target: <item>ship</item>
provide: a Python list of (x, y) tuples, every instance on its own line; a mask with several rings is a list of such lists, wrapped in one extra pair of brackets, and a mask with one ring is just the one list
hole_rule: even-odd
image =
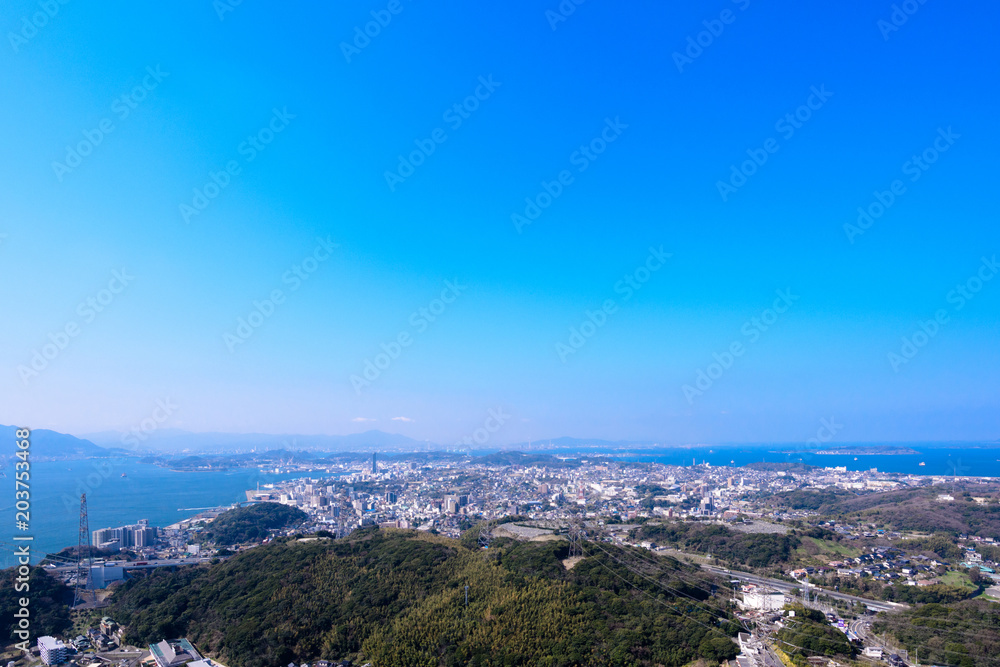
[(921, 466), (925, 466), (926, 465), (925, 462), (921, 462), (917, 465)]

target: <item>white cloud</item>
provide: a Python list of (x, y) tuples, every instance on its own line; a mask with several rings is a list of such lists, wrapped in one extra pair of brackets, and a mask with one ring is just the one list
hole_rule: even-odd
[(402, 416), (398, 416), (400, 417), (393, 417), (392, 420), (394, 421), (413, 422), (414, 420), (410, 418)]
[(352, 419), (353, 422), (372, 422), (377, 421), (373, 418), (357, 417)]

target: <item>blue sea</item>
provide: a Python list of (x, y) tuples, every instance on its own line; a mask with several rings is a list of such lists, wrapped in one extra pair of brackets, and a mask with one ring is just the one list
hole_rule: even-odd
[[(613, 456), (621, 460), (658, 462), (663, 464), (688, 466), (707, 462), (713, 466), (741, 466), (756, 462), (798, 462), (821, 467), (845, 467), (850, 471), (866, 471), (874, 468), (878, 471), (933, 476), (965, 476), (1000, 477), (1000, 445), (975, 447), (971, 446), (934, 445), (920, 444), (895, 444), (891, 446), (910, 449), (919, 453), (893, 455), (879, 454), (821, 455), (788, 445), (712, 446), (685, 448), (660, 448), (625, 451)], [(847, 446), (830, 444), (824, 447), (829, 450), (843, 450)], [(599, 453), (595, 448), (591, 453)]]
[(179, 472), (153, 465), (139, 463), (134, 459), (88, 459), (56, 461), (32, 461), (30, 473), (30, 529), (24, 532), (16, 528), (15, 488), (13, 463), (7, 459), (0, 470), (6, 477), (0, 477), (0, 565), (8, 567), (14, 564), (13, 553), (15, 546), (25, 544), (11, 539), (15, 535), (32, 535), (33, 563), (46, 555), (77, 544), (80, 519), (80, 493), (87, 493), (89, 530), (135, 523), (140, 519), (148, 519), (151, 525), (163, 527), (197, 514), (199, 510), (245, 501), (245, 491), (267, 483), (302, 477), (327, 477), (323, 472), (279, 474), (262, 473), (256, 469), (202, 472)]

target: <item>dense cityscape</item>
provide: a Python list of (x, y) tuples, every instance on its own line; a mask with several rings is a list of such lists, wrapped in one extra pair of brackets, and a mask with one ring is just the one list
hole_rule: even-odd
[[(941, 532), (900, 528), (897, 519), (855, 515), (838, 521), (821, 508), (838, 499), (877, 499), (901, 493), (917, 494), (939, 508), (966, 504), (990, 514), (1000, 506), (1000, 489), (991, 478), (916, 475), (786, 463), (763, 463), (740, 467), (625, 462), (606, 456), (505, 452), (483, 456), (372, 455), (339, 462), (284, 462), (284, 471), (302, 476), (246, 490), (246, 501), (202, 512), (169, 526), (155, 527), (146, 522), (93, 530), (86, 568), (68, 556), (51, 556), (44, 567), (78, 592), (81, 608), (93, 608), (94, 625), (73, 636), (39, 638), (35, 654), (46, 664), (97, 665), (115, 661), (126, 667), (226, 666), (203, 656), (184, 638), (168, 637), (147, 646), (129, 645), (128, 618), (96, 616), (111, 603), (116, 588), (157, 571), (216, 564), (275, 541), (345, 540), (366, 530), (416, 532), (453, 539), (489, 553), (490, 547), (507, 542), (559, 542), (569, 549), (563, 564), (568, 570), (597, 550), (625, 548), (697, 565), (702, 586), (732, 586), (719, 600), (746, 629), (733, 638), (735, 667), (774, 667), (789, 663), (789, 615), (819, 613), (818, 620), (841, 633), (849, 648), (824, 661), (809, 655), (810, 665), (849, 664), (844, 658), (883, 661), (895, 666), (919, 664), (919, 655), (872, 630), (874, 612), (898, 612), (924, 601), (943, 601), (965, 589), (992, 603), (1000, 602), (1000, 536), (996, 526), (943, 539)], [(256, 509), (271, 512), (250, 533), (222, 525), (231, 516)], [(278, 507), (294, 514), (268, 525)], [(269, 459), (255, 464), (265, 470), (275, 465)], [(312, 667), (340, 663), (317, 659)]]

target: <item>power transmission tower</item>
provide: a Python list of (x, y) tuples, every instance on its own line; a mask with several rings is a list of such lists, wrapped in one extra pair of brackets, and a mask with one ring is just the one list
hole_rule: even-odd
[[(78, 540), (76, 580), (73, 607), (86, 601), (91, 582), (92, 555), (86, 497), (85, 492), (81, 497), (80, 519)], [(86, 548), (86, 555), (83, 553)]]
[(583, 555), (582, 551), (581, 536), (582, 529), (580, 525), (577, 524), (575, 519), (571, 519), (568, 531), (568, 536), (570, 541), (569, 558), (579, 557)]
[(491, 535), (491, 527), (489, 521), (482, 521), (479, 526), (478, 543), (479, 548), (484, 549), (488, 549), (490, 545)]

